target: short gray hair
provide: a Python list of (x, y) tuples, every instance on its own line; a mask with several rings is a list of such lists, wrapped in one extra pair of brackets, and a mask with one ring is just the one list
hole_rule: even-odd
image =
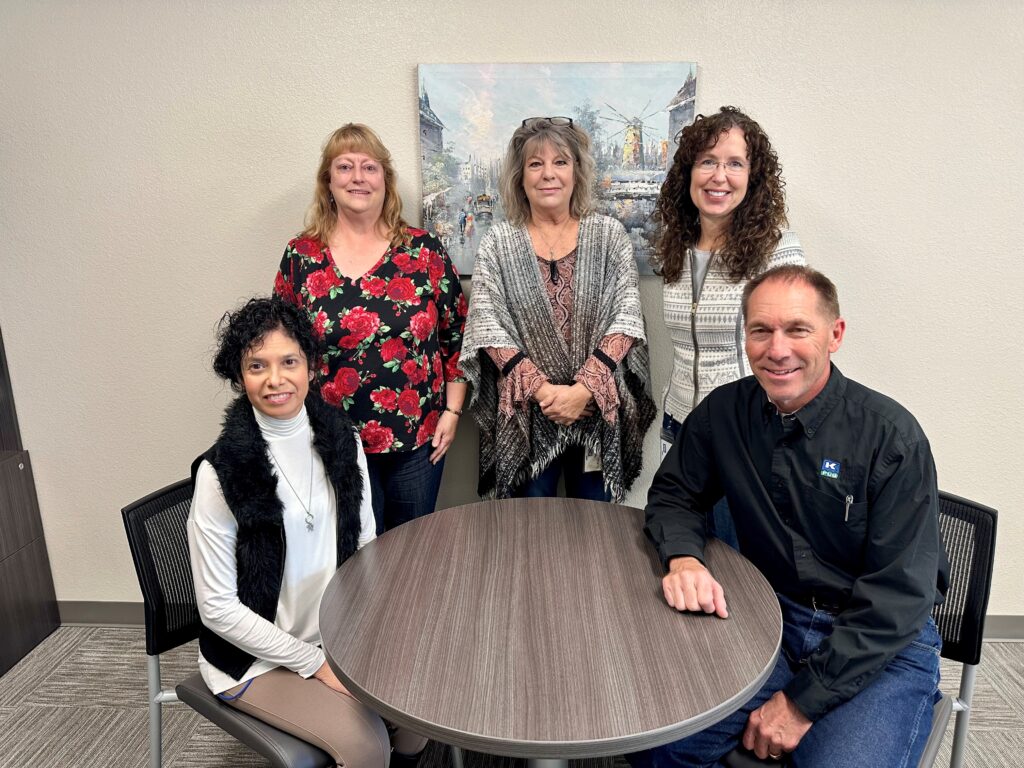
[(820, 307), (829, 320), (833, 321), (841, 316), (837, 289), (833, 282), (821, 272), (805, 265), (782, 265), (766, 271), (750, 280), (744, 288), (742, 299), (742, 312), (745, 322), (750, 297), (755, 290), (763, 284), (770, 281), (779, 281), (787, 283), (802, 282), (813, 288), (818, 295)]

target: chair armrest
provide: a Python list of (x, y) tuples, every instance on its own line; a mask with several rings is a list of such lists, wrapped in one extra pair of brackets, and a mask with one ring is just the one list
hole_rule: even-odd
[(764, 768), (764, 766), (779, 766), (783, 764), (778, 761), (761, 760), (753, 753), (739, 746), (722, 758), (721, 765), (725, 768)]
[(936, 759), (948, 724), (952, 714), (953, 704), (952, 698), (943, 694), (941, 699), (934, 705), (932, 727), (921, 758), (918, 764), (919, 768), (928, 768), (933, 765)]

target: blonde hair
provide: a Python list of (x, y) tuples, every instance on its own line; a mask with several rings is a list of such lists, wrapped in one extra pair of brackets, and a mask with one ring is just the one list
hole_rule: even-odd
[(595, 163), (590, 153), (590, 141), (588, 135), (576, 125), (555, 125), (542, 118), (529, 119), (515, 131), (509, 143), (503, 162), (500, 181), (501, 201), (508, 221), (516, 226), (523, 226), (531, 217), (530, 205), (523, 186), (524, 163), (530, 152), (545, 143), (552, 145), (555, 149), (573, 160), (574, 185), (570, 203), (570, 215), (578, 220), (593, 211)]
[(396, 188), (397, 177), (391, 162), (391, 154), (374, 131), (364, 124), (348, 123), (333, 132), (324, 143), (317, 175), (313, 201), (306, 215), (305, 228), (301, 235), (325, 244), (337, 221), (337, 210), (329, 189), (331, 162), (342, 153), (353, 152), (366, 154), (380, 163), (384, 176), (385, 187), (383, 207), (379, 222), (383, 231), (394, 247), (402, 242), (407, 224), (402, 217), (402, 202)]

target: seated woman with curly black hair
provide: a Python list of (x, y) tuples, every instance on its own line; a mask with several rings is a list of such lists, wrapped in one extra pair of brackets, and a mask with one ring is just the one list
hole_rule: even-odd
[(214, 370), (242, 395), (227, 408), (220, 438), (193, 466), (194, 492), (188, 526), (194, 584), (203, 627), (200, 637), (200, 670), (209, 689), (230, 705), (326, 750), (340, 766), (414, 765), (426, 739), (400, 729), (394, 732), (394, 755), (386, 726), (380, 717), (351, 696), (326, 662), (320, 643), (318, 618), (320, 599), (337, 566), (376, 536), (366, 463), (358, 433), (343, 412), (324, 403), (316, 390), (315, 371), (308, 363), (319, 359), (319, 342), (304, 311), (277, 299), (253, 299), (222, 320)]

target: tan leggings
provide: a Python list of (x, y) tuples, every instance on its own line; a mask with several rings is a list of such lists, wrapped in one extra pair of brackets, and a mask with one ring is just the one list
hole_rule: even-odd
[[(304, 679), (292, 671), (279, 667), (254, 678), (242, 696), (226, 703), (258, 719), (323, 749), (343, 768), (388, 768), (392, 741), (396, 751), (403, 754), (416, 754), (425, 747), (427, 739), (406, 729), (397, 729), (390, 740), (384, 721), (373, 711), (350, 696), (335, 691), (313, 677)], [(233, 696), (244, 687), (244, 683), (224, 693)]]

